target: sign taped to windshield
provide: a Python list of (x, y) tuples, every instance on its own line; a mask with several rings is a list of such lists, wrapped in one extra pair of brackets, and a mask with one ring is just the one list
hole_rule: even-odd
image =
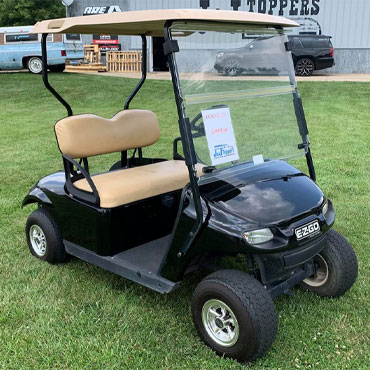
[(212, 165), (217, 165), (239, 160), (239, 156), (230, 113), (230, 109), (227, 107), (221, 107), (223, 108), (218, 108), (206, 110), (202, 110), (202, 115), (209, 151)]

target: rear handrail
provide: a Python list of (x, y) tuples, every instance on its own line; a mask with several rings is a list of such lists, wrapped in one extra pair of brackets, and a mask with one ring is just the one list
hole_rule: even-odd
[(42, 50), (42, 73), (43, 81), (45, 86), (54, 96), (62, 105), (66, 108), (68, 116), (72, 116), (73, 112), (70, 105), (64, 100), (60, 94), (56, 92), (56, 91), (50, 84), (48, 80), (47, 61), (47, 39), (48, 33), (43, 33), (42, 36), (41, 44)]

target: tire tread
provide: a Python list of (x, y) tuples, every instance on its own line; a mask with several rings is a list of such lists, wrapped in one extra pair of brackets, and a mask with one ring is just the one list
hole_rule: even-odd
[(277, 330), (277, 316), (274, 304), (270, 295), (258, 281), (249, 275), (241, 271), (233, 270), (220, 270), (206, 277), (198, 286), (196, 290), (206, 284), (211, 283), (222, 286), (230, 291), (235, 295), (251, 317), (255, 331), (256, 339), (256, 344), (250, 357), (246, 358), (239, 358), (239, 360), (248, 361), (252, 361), (264, 355), (270, 348), (275, 338)]

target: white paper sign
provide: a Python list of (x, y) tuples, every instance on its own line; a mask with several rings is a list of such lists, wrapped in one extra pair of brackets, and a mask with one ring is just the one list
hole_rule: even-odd
[(228, 107), (219, 108), (202, 111), (203, 121), (212, 165), (217, 165), (234, 161), (237, 161), (239, 158), (237, 146), (233, 128), (231, 118), (230, 111)]

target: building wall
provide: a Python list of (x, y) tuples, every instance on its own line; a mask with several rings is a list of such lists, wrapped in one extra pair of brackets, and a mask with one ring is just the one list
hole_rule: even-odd
[[(240, 10), (268, 13), (276, 15), (280, 15), (296, 20), (304, 26), (306, 31), (317, 31), (321, 29), (322, 34), (332, 36), (332, 41), (335, 48), (336, 66), (324, 72), (337, 73), (370, 73), (370, 0), (242, 0)], [(117, 5), (122, 11), (152, 9), (179, 8), (200, 8), (200, 0), (108, 0), (104, 1), (92, 0), (75, 0), (71, 8), (71, 16), (82, 15), (86, 7)], [(132, 41), (128, 38), (120, 38), (121, 46), (126, 50), (140, 48), (140, 39)], [(210, 8), (215, 8), (231, 10), (231, 0), (210, 0)], [(300, 32), (298, 28), (294, 33)]]

